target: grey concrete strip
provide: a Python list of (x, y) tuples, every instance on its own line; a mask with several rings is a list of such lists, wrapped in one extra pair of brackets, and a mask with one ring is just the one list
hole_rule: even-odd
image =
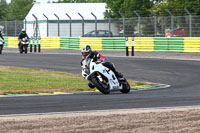
[(12, 120), (17, 119), (22, 120), (44, 118), (63, 118), (73, 116), (93, 116), (97, 115), (100, 116), (104, 116), (114, 114), (128, 114), (132, 113), (136, 114), (140, 113), (161, 112), (180, 111), (182, 111), (194, 109), (200, 109), (200, 106), (198, 105), (194, 106), (188, 106), (170, 107), (160, 107), (146, 108), (142, 108), (124, 109), (119, 109), (101, 110), (94, 110), (78, 111), (60, 112), (56, 112), (40, 113), (36, 113), (18, 114), (0, 115), (0, 118), (4, 120), (8, 120), (10, 119)]
[[(153, 58), (166, 59), (170, 59), (187, 60), (195, 60), (200, 61), (200, 53), (187, 53), (169, 52), (135, 52), (135, 56), (128, 56), (128, 57), (137, 58)], [(79, 55), (81, 56), (80, 50), (73, 50), (55, 49), (41, 49), (41, 51), (40, 53), (36, 52), (37, 53), (32, 52), (32, 53), (29, 52), (29, 54), (65, 54)], [(123, 57), (127, 57), (126, 55), (125, 51), (100, 51), (98, 52), (105, 56)], [(11, 48), (4, 48), (3, 54), (4, 53), (19, 53), (18, 50), (19, 49)], [(130, 51), (129, 54), (130, 55), (131, 55)]]

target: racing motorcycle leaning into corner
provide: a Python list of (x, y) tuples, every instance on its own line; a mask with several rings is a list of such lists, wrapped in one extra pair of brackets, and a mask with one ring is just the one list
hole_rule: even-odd
[(100, 92), (104, 94), (108, 94), (112, 91), (120, 91), (123, 93), (129, 93), (130, 91), (130, 86), (126, 79), (123, 77), (122, 79), (118, 78), (118, 77), (115, 71), (111, 70), (111, 68), (105, 66), (105, 61), (104, 63), (101, 59), (95, 58), (92, 57), (94, 56), (98, 56), (101, 54), (93, 54), (97, 51), (91, 52), (91, 47), (88, 45), (87, 45), (83, 47), (81, 52), (84, 57), (81, 62), (82, 71), (82, 75), (88, 82), (89, 87), (92, 88), (96, 87)]

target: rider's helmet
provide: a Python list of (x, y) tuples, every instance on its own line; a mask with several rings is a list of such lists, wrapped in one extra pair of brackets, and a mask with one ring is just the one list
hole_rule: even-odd
[(26, 32), (25, 28), (24, 30), (23, 28), (21, 31), (22, 34), (25, 34)]
[(89, 46), (91, 45), (86, 45), (82, 48), (81, 52), (83, 57), (85, 57), (85, 58), (91, 55), (92, 51), (91, 47)]

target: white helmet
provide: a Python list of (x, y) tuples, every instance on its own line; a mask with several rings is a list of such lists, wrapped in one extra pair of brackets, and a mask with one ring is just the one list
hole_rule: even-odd
[(90, 55), (92, 51), (91, 47), (89, 46), (91, 45), (85, 45), (82, 49), (81, 51), (82, 55), (82, 56), (86, 58), (86, 57), (90, 56)]
[(25, 34), (27, 32), (25, 31), (27, 30), (23, 29), (22, 28), (21, 33)]

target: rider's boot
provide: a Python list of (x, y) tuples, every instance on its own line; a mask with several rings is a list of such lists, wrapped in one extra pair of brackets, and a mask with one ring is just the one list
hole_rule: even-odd
[(123, 76), (123, 74), (119, 72), (115, 71), (115, 74), (117, 78), (119, 81), (119, 82), (123, 82), (125, 79)]

